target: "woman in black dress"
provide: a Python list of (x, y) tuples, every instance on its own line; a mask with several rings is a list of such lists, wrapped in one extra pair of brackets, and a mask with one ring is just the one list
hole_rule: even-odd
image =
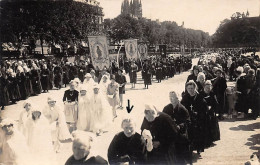
[(196, 64), (193, 68), (192, 72), (188, 77), (186, 83), (190, 81), (190, 80), (194, 80), (192, 81), (196, 82), (199, 71), (198, 65), (197, 67)]
[(41, 71), (41, 81), (43, 92), (48, 92), (48, 91), (50, 87), (50, 82), (49, 84), (50, 77), (50, 73), (48, 69), (47, 70), (47, 65), (43, 65), (43, 69)]
[(207, 147), (211, 145), (214, 141), (216, 141), (220, 140), (220, 132), (219, 127), (218, 120), (216, 116), (216, 112), (218, 105), (217, 98), (215, 94), (212, 90), (212, 84), (210, 80), (207, 80), (205, 83), (203, 90), (203, 91), (200, 92), (200, 94), (204, 99), (206, 102), (209, 109), (209, 111), (207, 111), (207, 130), (206, 145)]
[(130, 78), (130, 83), (132, 84), (132, 88), (135, 88), (135, 85), (137, 81), (137, 75), (138, 67), (133, 60), (131, 63), (129, 74)]
[(40, 74), (36, 65), (35, 63), (33, 66), (33, 69), (31, 71), (31, 78), (32, 86), (34, 93), (34, 95), (36, 95), (40, 94), (42, 89), (40, 79)]
[(149, 65), (148, 61), (146, 61), (143, 67), (143, 72), (144, 82), (145, 88), (149, 89), (148, 88), (148, 85), (151, 85), (151, 69)]
[(10, 71), (8, 78), (7, 77), (8, 87), (9, 97), (13, 104), (17, 102), (15, 101), (19, 101), (21, 97), (19, 88), (18, 83), (16, 76), (16, 74), (12, 71), (11, 73)]
[(187, 92), (183, 97), (181, 102), (189, 112), (191, 120), (191, 124), (188, 129), (189, 138), (191, 143), (192, 148), (193, 150), (197, 150), (198, 155), (199, 153), (204, 151), (205, 144), (205, 139), (206, 133), (205, 135), (206, 125), (206, 113), (208, 110), (207, 104), (206, 103), (202, 96), (198, 94), (196, 90), (197, 86), (195, 82), (191, 80), (192, 81), (187, 82), (186, 84), (186, 88)]
[(1, 110), (4, 110), (4, 107), (8, 105), (9, 103), (9, 95), (7, 87), (7, 80), (5, 76), (3, 75), (1, 71), (0, 72), (0, 92), (1, 90), (0, 97), (0, 102)]
[(213, 90), (217, 97), (217, 102), (218, 100), (219, 105), (217, 109), (218, 109), (219, 117), (220, 120), (223, 120), (224, 119), (223, 115), (225, 111), (225, 92), (227, 87), (227, 83), (225, 77), (224, 79), (224, 74), (222, 70), (219, 68), (215, 71), (216, 77), (213, 81)]

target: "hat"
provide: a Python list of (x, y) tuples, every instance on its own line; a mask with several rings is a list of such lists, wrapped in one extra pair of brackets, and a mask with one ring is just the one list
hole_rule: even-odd
[(209, 80), (208, 79), (205, 83), (205, 85), (212, 85), (211, 81)]
[(74, 82), (76, 81), (72, 80), (68, 83), (71, 85), (72, 83), (74, 85), (76, 83)]
[(91, 78), (92, 77), (90, 73), (88, 73), (85, 75), (85, 79), (87, 77)]
[(24, 109), (27, 104), (28, 104), (32, 105), (31, 101), (27, 100), (23, 103), (23, 107)]
[(196, 65), (194, 65), (193, 68), (193, 70), (199, 70), (198, 66)]
[(99, 85), (96, 83), (94, 83), (93, 88), (94, 89), (100, 89)]
[(239, 66), (236, 70), (237, 72), (241, 73), (245, 72), (244, 71), (243, 67)]
[(219, 71), (220, 72), (222, 73), (223, 72), (221, 68), (217, 68), (215, 71), (215, 73)]
[(52, 98), (54, 97), (49, 96), (47, 99), (48, 102), (53, 101), (57, 101)]
[(155, 106), (153, 105), (151, 105), (145, 104), (145, 110), (152, 111), (156, 111), (157, 113), (157, 110)]
[(0, 124), (0, 127), (3, 127), (7, 125), (14, 124), (14, 120), (13, 120), (9, 118), (6, 118), (2, 120)]
[(74, 78), (74, 80), (73, 81), (77, 83), (80, 83), (81, 82), (79, 78)]
[(102, 80), (104, 78), (108, 79), (108, 75), (104, 74), (102, 77)]
[(92, 69), (90, 72), (90, 73), (94, 73), (95, 75), (95, 70)]

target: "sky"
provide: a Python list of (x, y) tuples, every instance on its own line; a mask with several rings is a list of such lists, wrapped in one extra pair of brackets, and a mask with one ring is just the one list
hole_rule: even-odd
[[(198, 30), (202, 30), (209, 33), (211, 36), (215, 32), (219, 25), (221, 21), (227, 18), (230, 19), (231, 15), (236, 12), (245, 12), (245, 14), (248, 9), (250, 16), (259, 16), (260, 10), (260, 0), (142, 0), (143, 12), (143, 17), (145, 17), (154, 20), (159, 19), (160, 22), (165, 21), (175, 21), (180, 26), (184, 20), (184, 27)], [(97, 0), (100, 2), (100, 6), (103, 7), (104, 18), (115, 18), (120, 14), (121, 10), (121, 4), (124, 0)]]

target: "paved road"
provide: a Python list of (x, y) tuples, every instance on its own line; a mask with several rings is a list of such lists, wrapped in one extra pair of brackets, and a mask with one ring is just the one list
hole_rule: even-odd
[[(205, 150), (205, 152), (201, 154), (201, 158), (197, 160), (197, 156), (194, 152), (194, 164), (203, 165), (241, 165), (245, 163), (253, 152), (260, 152), (260, 118), (257, 119), (259, 120), (237, 121), (232, 120), (220, 122), (221, 140), (215, 143), (215, 146)], [(158, 83), (154, 81), (152, 86), (150, 86), (148, 90), (144, 88), (140, 73), (138, 75), (138, 82), (135, 89), (130, 89), (132, 85), (128, 84), (126, 86), (126, 94), (124, 95), (125, 105), (126, 107), (127, 103), (128, 98), (134, 106), (133, 110), (130, 115), (135, 117), (137, 125), (137, 132), (141, 132), (139, 129), (144, 116), (143, 112), (145, 104), (153, 104), (160, 110), (169, 103), (168, 92), (174, 90), (180, 94), (184, 89), (184, 84), (189, 73), (185, 72), (170, 79), (162, 81), (162, 83)], [(95, 139), (92, 149), (94, 153), (98, 154), (106, 158), (107, 149), (114, 135), (121, 130), (120, 125), (122, 116), (128, 115), (126, 109), (121, 110), (117, 110), (118, 116), (112, 125), (107, 128), (108, 132)], [(46, 94), (29, 98), (34, 103), (41, 107), (45, 105), (48, 95), (51, 95), (57, 99), (57, 104), (63, 107), (62, 100), (65, 88), (58, 90), (53, 90)], [(17, 120), (22, 107), (23, 101), (19, 101), (17, 104), (6, 107), (6, 110), (2, 111), (1, 116), (2, 118), (9, 117)], [(71, 142), (67, 142), (62, 144), (61, 152), (57, 154), (58, 163), (62, 165), (72, 153), (71, 148)], [(194, 65), (198, 59), (193, 60)]]

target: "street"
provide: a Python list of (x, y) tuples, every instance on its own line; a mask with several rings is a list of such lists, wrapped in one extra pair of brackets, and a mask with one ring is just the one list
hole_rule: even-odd
[[(260, 117), (256, 120), (234, 120), (232, 119), (219, 122), (221, 134), (221, 140), (216, 142), (215, 141), (215, 146), (205, 150), (201, 155), (200, 159), (196, 158), (198, 157), (194, 152), (194, 164), (199, 165), (243, 165), (250, 157), (252, 153), (260, 152)], [(161, 111), (165, 105), (169, 104), (169, 91), (175, 91), (181, 95), (181, 93), (184, 89), (185, 84), (187, 77), (190, 73), (186, 72), (173, 76), (175, 77), (161, 82), (162, 83), (157, 83), (157, 81), (153, 81), (153, 84), (148, 89), (144, 89), (144, 85), (141, 78), (141, 74), (139, 71), (135, 90), (131, 89), (131, 85), (129, 82), (126, 86), (126, 93), (124, 96), (124, 107), (128, 106), (126, 101), (130, 100), (130, 106), (135, 106), (130, 114), (128, 114), (126, 108), (122, 109), (123, 110), (117, 109), (117, 113), (118, 117), (115, 119), (114, 123), (107, 128), (107, 132), (96, 138), (92, 148), (93, 152), (106, 158), (108, 147), (112, 139), (117, 132), (122, 131), (120, 127), (122, 117), (126, 115), (130, 115), (134, 117), (136, 121), (136, 130), (140, 133), (140, 128), (144, 115), (144, 104), (151, 104)], [(60, 90), (52, 90), (47, 93), (45, 93), (29, 98), (33, 103), (41, 108), (47, 103), (47, 97), (50, 95), (56, 99), (58, 105), (63, 108), (62, 98), (65, 90), (65, 87)], [(17, 121), (24, 101), (20, 101), (16, 104), (7, 106), (4, 111), (1, 111), (1, 118), (9, 117)], [(57, 159), (60, 165), (64, 164), (68, 158), (72, 155), (72, 151), (71, 142), (63, 142), (60, 153), (57, 153)], [(198, 59), (193, 59), (193, 64), (197, 63)], [(128, 83), (130, 78), (126, 75)]]

